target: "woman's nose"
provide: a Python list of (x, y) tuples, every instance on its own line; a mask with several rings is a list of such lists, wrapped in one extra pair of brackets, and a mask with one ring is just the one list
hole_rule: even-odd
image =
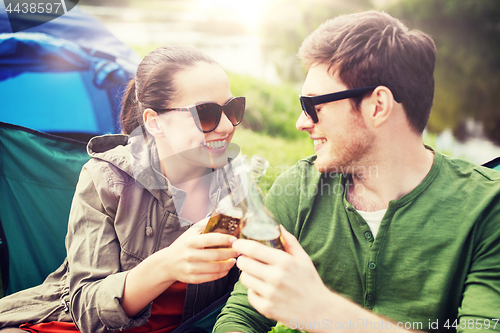
[(229, 132), (233, 131), (234, 127), (233, 125), (224, 112), (221, 114), (221, 118), (218, 125), (215, 130), (215, 131), (220, 132)]

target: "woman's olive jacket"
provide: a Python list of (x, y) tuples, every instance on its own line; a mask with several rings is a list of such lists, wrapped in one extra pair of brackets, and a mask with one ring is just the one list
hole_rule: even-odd
[[(154, 141), (146, 142), (144, 136), (106, 135), (91, 139), (87, 148), (91, 158), (82, 169), (73, 200), (70, 214), (66, 242), (67, 257), (59, 268), (40, 285), (0, 299), (0, 327), (10, 327), (28, 322), (35, 323), (54, 321), (74, 322), (80, 331), (94, 333), (126, 330), (146, 323), (151, 313), (151, 303), (134, 317), (130, 319), (121, 308), (125, 279), (128, 272), (151, 254), (168, 246), (194, 223), (178, 216), (185, 199), (185, 192), (170, 185), (162, 173)], [(216, 281), (196, 285), (188, 284), (183, 315), (183, 323), (231, 290), (238, 277), (238, 270), (234, 267), (227, 276)], [(227, 188), (232, 186), (222, 174), (222, 170), (214, 170), (210, 190), (210, 202), (207, 212), (208, 216), (220, 198), (227, 194)]]

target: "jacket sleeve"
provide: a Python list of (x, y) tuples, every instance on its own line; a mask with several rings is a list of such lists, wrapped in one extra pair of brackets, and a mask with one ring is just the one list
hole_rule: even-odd
[(117, 185), (112, 183), (111, 171), (106, 163), (91, 160), (84, 167), (80, 175), (71, 209), (66, 244), (68, 254), (70, 287), (70, 308), (73, 321), (82, 333), (90, 332), (95, 333), (129, 329), (146, 323), (150, 315), (151, 307), (150, 305), (133, 318), (127, 316), (121, 306), (125, 281), (127, 272), (121, 272), (120, 261), (120, 244), (116, 234), (114, 217), (118, 201), (111, 190)]

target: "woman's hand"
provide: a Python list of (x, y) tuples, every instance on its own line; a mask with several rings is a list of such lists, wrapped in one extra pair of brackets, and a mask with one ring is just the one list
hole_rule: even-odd
[(181, 281), (181, 282), (197, 284), (215, 280), (225, 276), (234, 265), (237, 252), (231, 248), (231, 244), (237, 239), (233, 236), (219, 233), (214, 233), (202, 234), (209, 219), (207, 218), (195, 224), (185, 232), (168, 247), (155, 253), (156, 259), (164, 267), (166, 280)]
[[(198, 284), (218, 279), (226, 275), (236, 262), (237, 252), (231, 248), (231, 244), (237, 239), (233, 236), (217, 233), (202, 234), (208, 220), (208, 218), (197, 223), (187, 230), (168, 247), (157, 252), (147, 258), (129, 272), (126, 278), (122, 307), (128, 316), (132, 317), (140, 311), (175, 282), (180, 281), (186, 283)], [(222, 247), (208, 249), (207, 247)]]

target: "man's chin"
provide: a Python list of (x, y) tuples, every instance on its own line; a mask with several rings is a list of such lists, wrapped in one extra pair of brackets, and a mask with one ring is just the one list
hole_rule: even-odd
[(338, 169), (337, 168), (333, 166), (333, 164), (331, 160), (326, 160), (319, 155), (318, 155), (314, 163), (316, 170), (321, 173), (330, 173), (332, 169), (336, 171)]
[(315, 167), (317, 171), (324, 174), (327, 173), (349, 174), (352, 174), (354, 171), (353, 166), (345, 166), (337, 161), (337, 162), (333, 160), (328, 160), (326, 161), (319, 158), (314, 162)]

